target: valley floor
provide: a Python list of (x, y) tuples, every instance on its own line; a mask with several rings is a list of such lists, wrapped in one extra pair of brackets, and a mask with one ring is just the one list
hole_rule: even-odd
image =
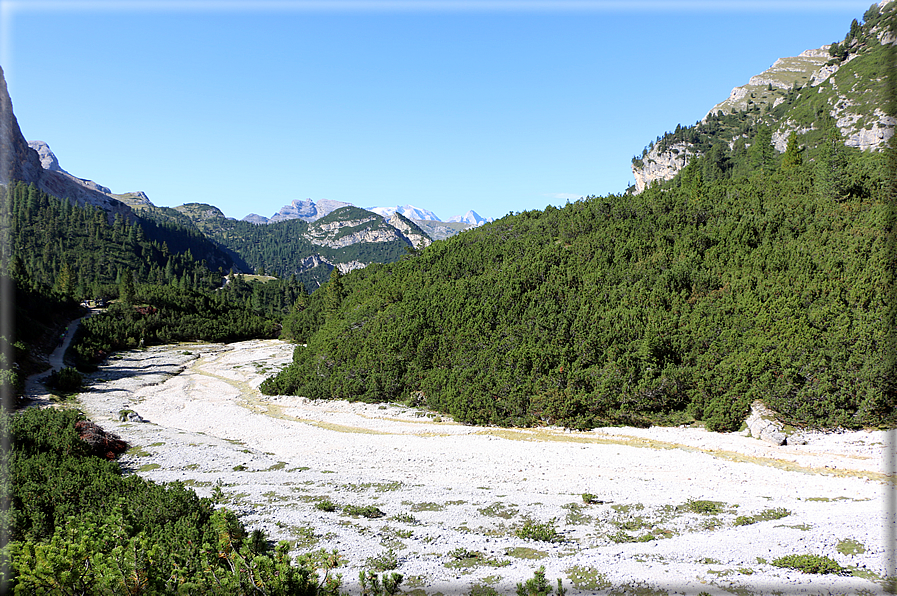
[[(405, 594), (468, 594), (476, 585), (511, 594), (542, 565), (552, 585), (560, 577), (569, 593), (707, 594), (885, 594), (882, 578), (894, 567), (885, 546), (894, 533), (895, 516), (884, 493), (894, 490), (893, 462), (884, 462), (884, 453), (894, 454), (894, 431), (807, 435), (808, 445), (775, 447), (741, 434), (714, 434), (695, 428), (607, 428), (586, 432), (486, 428), (462, 425), (414, 408), (263, 396), (255, 389), (263, 379), (290, 362), (293, 346), (277, 341), (252, 341), (226, 345), (188, 345), (157, 347), (115, 355), (89, 378), (90, 390), (80, 396), (80, 406), (90, 418), (135, 446), (120, 462), (129, 471), (159, 482), (180, 480), (207, 497), (220, 482), (227, 502), (250, 528), (263, 528), (272, 539), (293, 541), (296, 552), (335, 548), (346, 561), (340, 569), (346, 590), (358, 594), (358, 570), (395, 558)], [(822, 554), (853, 570), (851, 575), (810, 575), (773, 566), (772, 560), (787, 554)], [(548, 542), (519, 538), (515, 532), (529, 521), (555, 528), (562, 539)], [(386, 515), (375, 519), (345, 514), (343, 505), (374, 506)], [(134, 409), (146, 422), (119, 422), (119, 410)], [(320, 511), (314, 504), (326, 498), (339, 506), (334, 512)], [(582, 493), (594, 494), (596, 504), (583, 503)]]

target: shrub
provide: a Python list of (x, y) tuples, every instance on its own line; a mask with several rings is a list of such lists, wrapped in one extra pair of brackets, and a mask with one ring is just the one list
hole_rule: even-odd
[(80, 389), (83, 384), (83, 380), (82, 376), (77, 369), (70, 367), (65, 367), (58, 371), (54, 371), (47, 379), (47, 384), (53, 388), (65, 392), (74, 392)]
[(692, 512), (707, 515), (714, 515), (722, 513), (725, 503), (716, 501), (702, 500), (690, 500), (685, 503), (685, 508)]
[(838, 563), (829, 557), (809, 554), (802, 555), (788, 555), (775, 559), (772, 563), (772, 565), (783, 568), (789, 568), (798, 570), (804, 573), (825, 574), (842, 574), (846, 572)]
[(600, 499), (595, 495), (590, 493), (583, 493), (582, 496), (583, 503), (588, 505), (595, 504), (602, 504), (604, 501)]
[[(552, 588), (545, 576), (545, 567), (543, 566), (534, 572), (534, 577), (528, 580), (524, 583), (518, 583), (516, 587), (516, 592), (517, 596), (547, 596), (552, 593)], [(562, 581), (558, 577), (557, 584), (557, 596), (564, 596), (566, 590), (562, 585)]]
[(542, 523), (531, 520), (525, 520), (522, 526), (515, 530), (515, 535), (520, 538), (549, 542), (561, 542), (563, 538), (556, 528), (556, 517), (550, 520)]
[(372, 505), (365, 506), (347, 505), (343, 507), (343, 512), (352, 516), (360, 516), (371, 519), (383, 517), (385, 514), (378, 508)]
[(396, 569), (398, 566), (398, 559), (396, 553), (392, 548), (387, 550), (378, 556), (366, 558), (365, 566), (378, 571), (387, 571)]
[(328, 499), (324, 499), (315, 503), (315, 508), (321, 511), (330, 512), (334, 512), (337, 508), (337, 504), (333, 502)]

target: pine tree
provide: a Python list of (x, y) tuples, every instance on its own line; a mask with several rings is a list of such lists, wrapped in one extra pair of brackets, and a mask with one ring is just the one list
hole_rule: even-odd
[(325, 294), (324, 307), (325, 316), (329, 318), (337, 313), (345, 295), (345, 291), (341, 280), (342, 276), (338, 267), (334, 267), (331, 273), (330, 278), (324, 289)]
[(789, 135), (787, 147), (782, 159), (781, 166), (781, 170), (788, 170), (797, 168), (801, 166), (803, 162), (802, 155), (802, 149), (798, 143), (795, 135), (793, 132)]

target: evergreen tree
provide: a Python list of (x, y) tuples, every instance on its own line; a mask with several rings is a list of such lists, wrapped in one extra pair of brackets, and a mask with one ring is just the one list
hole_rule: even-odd
[(781, 166), (781, 170), (790, 170), (801, 166), (803, 162), (801, 148), (798, 143), (796, 136), (793, 132), (789, 135), (787, 147), (782, 159)]
[(342, 276), (338, 267), (334, 267), (332, 271), (328, 282), (324, 288), (325, 296), (324, 312), (327, 320), (337, 313), (345, 296), (345, 292), (342, 281)]
[(135, 286), (132, 273), (129, 269), (125, 269), (120, 273), (119, 294), (119, 299), (125, 304), (132, 304), (135, 298)]

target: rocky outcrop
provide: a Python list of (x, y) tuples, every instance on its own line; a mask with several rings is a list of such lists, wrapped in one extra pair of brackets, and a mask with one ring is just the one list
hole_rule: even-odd
[(398, 230), (411, 244), (416, 250), (430, 245), (432, 241), (419, 227), (408, 219), (397, 212), (394, 212), (388, 221), (389, 225)]
[(29, 145), (22, 134), (14, 114), (3, 72), (0, 67), (0, 184), (7, 184), (12, 181), (18, 181), (34, 185), (41, 190), (62, 199), (67, 199), (81, 206), (92, 205), (128, 219), (134, 218), (130, 207), (109, 195), (108, 189), (90, 181), (78, 178), (61, 169), (55, 157), (44, 142), (35, 142), (43, 151), (43, 155)]
[(243, 220), (257, 225), (261, 225), (269, 223), (269, 219), (263, 216), (253, 213), (251, 213), (243, 218)]
[(636, 193), (640, 193), (652, 183), (657, 180), (670, 180), (694, 158), (697, 154), (693, 147), (686, 143), (677, 143), (660, 152), (655, 146), (642, 159), (642, 167), (633, 166), (632, 170), (636, 183)]
[[(293, 200), (290, 204), (283, 207), (273, 216), (263, 223), (273, 223), (293, 219), (301, 219), (308, 222), (313, 222), (324, 217), (330, 213), (342, 207), (353, 206), (349, 203), (325, 199), (315, 202), (310, 199), (303, 200)], [(262, 216), (255, 216), (259, 218)]]
[(775, 419), (774, 413), (770, 410), (761, 402), (758, 400), (751, 404), (751, 412), (746, 421), (751, 436), (775, 445), (784, 445), (787, 440), (787, 436), (783, 431), (783, 425)]
[(376, 243), (398, 241), (408, 243), (407, 239), (396, 229), (384, 223), (380, 217), (375, 214), (371, 213), (371, 218), (328, 222), (323, 224), (315, 223), (309, 226), (306, 237), (311, 243), (332, 248), (341, 248), (360, 243)]

